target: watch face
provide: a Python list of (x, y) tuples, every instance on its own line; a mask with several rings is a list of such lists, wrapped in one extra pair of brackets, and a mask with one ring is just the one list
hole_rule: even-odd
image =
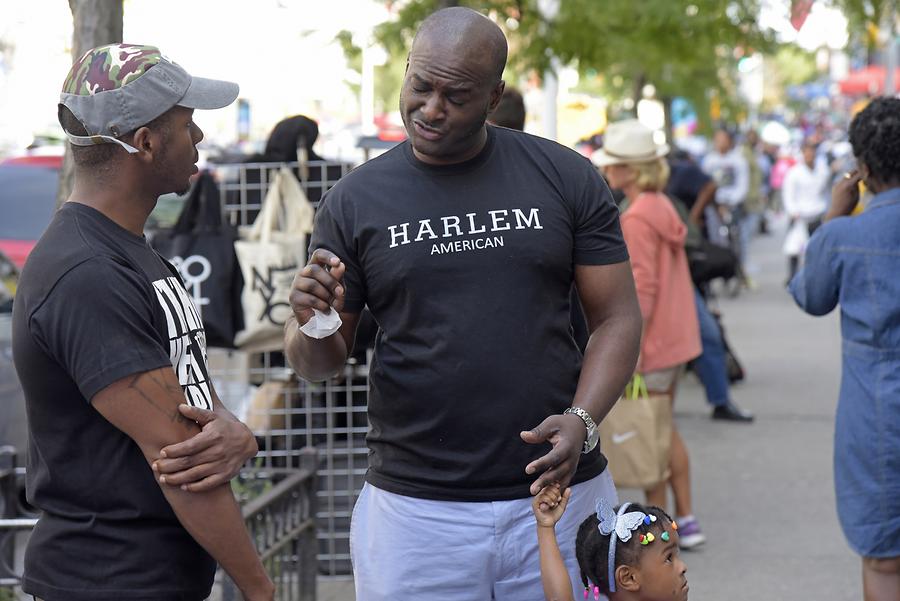
[(585, 447), (584, 452), (586, 453), (592, 451), (596, 446), (599, 440), (599, 430), (596, 426), (589, 429), (587, 437), (585, 441)]

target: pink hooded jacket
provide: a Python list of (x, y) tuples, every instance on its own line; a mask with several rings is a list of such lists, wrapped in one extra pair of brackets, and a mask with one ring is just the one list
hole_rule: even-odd
[(644, 323), (644, 332), (641, 344), (641, 355), (637, 371), (645, 373), (679, 366), (701, 354), (701, 343), (693, 287), (684, 246), (687, 229), (666, 195), (656, 192), (644, 192), (632, 201), (621, 217), (621, 226), (631, 259), (631, 264)]

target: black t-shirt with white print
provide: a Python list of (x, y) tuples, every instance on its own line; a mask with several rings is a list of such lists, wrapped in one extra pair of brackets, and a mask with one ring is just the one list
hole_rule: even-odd
[[(310, 248), (329, 248), (346, 263), (346, 312), (359, 312), (367, 304), (380, 328), (370, 373), (368, 445), (370, 449), (368, 481), (379, 488), (408, 496), (444, 500), (488, 501), (527, 497), (532, 477), (525, 475), (525, 466), (550, 448), (523, 443), (518, 434), (572, 405), (582, 360), (570, 326), (569, 295), (576, 265), (600, 265), (626, 261), (627, 253), (610, 191), (592, 165), (578, 154), (546, 139), (491, 126), (484, 151), (466, 163), (435, 168), (416, 160), (408, 141), (349, 173), (328, 193), (318, 211)], [(574, 483), (590, 478), (605, 470), (606, 460), (597, 449), (581, 459)]]
[(28, 500), (43, 512), (29, 542), (25, 557), (24, 590), (48, 601), (128, 600), (133, 601), (196, 601), (209, 596), (216, 564), (180, 524), (136, 443), (104, 419), (89, 403), (96, 393), (123, 377), (167, 366), (175, 370), (188, 404), (212, 408), (203, 326), (174, 268), (157, 254), (142, 237), (131, 234), (91, 207), (71, 202), (62, 206), (31, 254), (21, 276), (14, 305), (13, 326), (14, 361), (25, 393), (30, 432), (27, 477)]

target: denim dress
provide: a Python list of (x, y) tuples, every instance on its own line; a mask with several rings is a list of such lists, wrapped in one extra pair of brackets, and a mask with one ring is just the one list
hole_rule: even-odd
[(865, 557), (884, 558), (900, 556), (900, 187), (875, 195), (864, 213), (858, 216), (833, 219), (821, 227), (808, 242), (805, 266), (790, 283), (790, 290), (799, 307), (813, 315), (826, 315), (840, 303), (842, 340), (842, 376), (836, 419), (834, 453), (834, 472), (838, 515), (845, 535), (854, 551)]

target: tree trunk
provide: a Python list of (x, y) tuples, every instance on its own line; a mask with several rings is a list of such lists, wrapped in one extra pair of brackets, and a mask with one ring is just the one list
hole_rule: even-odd
[[(89, 50), (97, 46), (123, 41), (123, 0), (68, 0), (73, 17), (73, 36), (72, 49), (73, 63)], [(60, 176), (57, 200), (57, 206), (61, 205), (68, 197), (72, 189), (74, 177), (74, 165), (70, 146), (67, 142)]]
[(663, 96), (661, 99), (664, 109), (664, 120), (665, 124), (664, 129), (666, 136), (666, 140), (671, 146), (674, 142), (673, 129), (672, 106), (673, 98), (669, 96)]
[(632, 112), (634, 117), (637, 118), (638, 112), (637, 113), (638, 104), (643, 98), (643, 89), (647, 82), (646, 75), (642, 72), (635, 76), (633, 92), (633, 102), (634, 104)]

